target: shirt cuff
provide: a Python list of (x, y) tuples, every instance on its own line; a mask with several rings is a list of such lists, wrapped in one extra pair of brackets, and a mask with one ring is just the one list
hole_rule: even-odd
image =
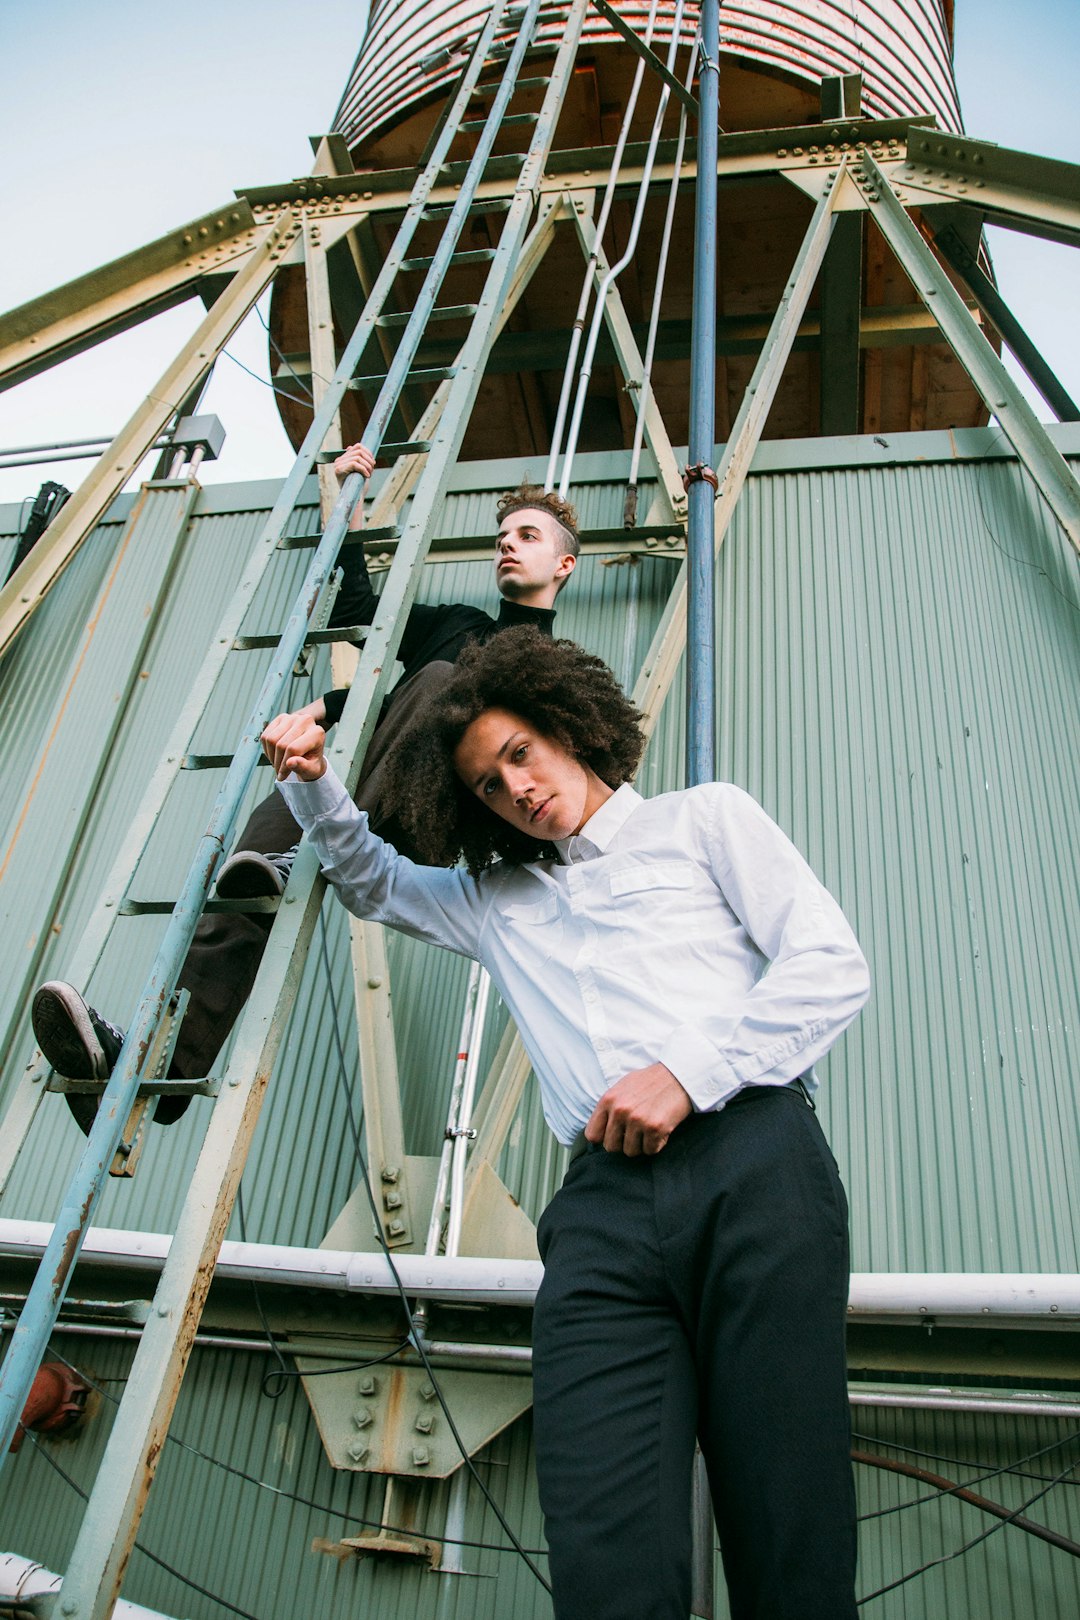
[(696, 1110), (702, 1112), (714, 1110), (740, 1089), (742, 1083), (735, 1074), (731, 1064), (721, 1057), (713, 1043), (694, 1024), (685, 1024), (675, 1029), (665, 1040), (657, 1059), (667, 1067), (687, 1092)]
[(325, 771), (315, 782), (304, 781), (294, 774), (276, 784), (296, 820), (307, 830), (316, 825), (320, 820), (332, 815), (349, 796), (345, 788), (329, 763)]

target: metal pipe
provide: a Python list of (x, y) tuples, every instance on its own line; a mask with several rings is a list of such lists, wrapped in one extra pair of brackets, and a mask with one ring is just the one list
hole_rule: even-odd
[[(1065, 1327), (1080, 1320), (1080, 1275), (1073, 1273), (852, 1273), (847, 1314), (854, 1320), (957, 1320)], [(221, 1244), (215, 1275), (224, 1278), (400, 1297), (389, 1262), (384, 1254), (226, 1240)], [(398, 1254), (393, 1260), (408, 1295), (482, 1303), (532, 1305), (543, 1273), (541, 1262), (497, 1258)], [(82, 1265), (153, 1273), (162, 1270), (172, 1242), (170, 1235), (91, 1226), (82, 1247)], [(0, 1258), (39, 1260), (55, 1228), (51, 1223), (0, 1217)]]
[[(555, 471), (560, 452), (579, 348), (592, 289), (597, 260), (595, 251), (587, 262), (566, 360), (544, 484), (547, 490), (555, 486)], [(639, 58), (625, 107), (622, 123), (614, 151), (596, 228), (596, 245), (600, 247), (614, 200), (617, 180), (646, 65), (643, 59)], [(652, 0), (645, 35), (646, 44), (651, 43), (659, 0)]]
[[(627, 243), (623, 254), (616, 264), (608, 268), (598, 288), (584, 357), (579, 374), (573, 414), (568, 434), (559, 486), (559, 495), (565, 497), (568, 489), (595, 352), (605, 312), (608, 289), (632, 258), (636, 248), (664, 118), (670, 94), (666, 83), (662, 88), (642, 168), (635, 210)], [(669, 67), (674, 64), (679, 42), (678, 33), (681, 23), (683, 0), (678, 0), (668, 56)], [(695, 64), (692, 57), (687, 76), (687, 84), (691, 81)]]
[(717, 244), (717, 172), (719, 100), (719, 0), (701, 0), (699, 103), (700, 108), (697, 153), (688, 471), (687, 595), (687, 786), (714, 780), (715, 772), (715, 610), (714, 499), (717, 478), (711, 467), (714, 448)]
[(460, 1104), (470, 1052), (482, 967), (475, 960), (470, 966), (464, 1007), (453, 1074), (444, 1136), (424, 1253), (428, 1255), (437, 1255), (442, 1226), (442, 1220), (450, 1183), (451, 1161), (459, 1120)]
[(481, 1046), (485, 1030), (492, 983), (487, 972), (481, 969), (468, 1050), (466, 1056), (464, 1079), (459, 1099), (458, 1114), (452, 1145), (450, 1201), (445, 1250), (447, 1257), (456, 1257), (459, 1248), (464, 1208), (464, 1184), (469, 1141), (476, 1135), (471, 1126)]
[(637, 484), (643, 442), (646, 410), (661, 307), (666, 281), (666, 271), (683, 163), (687, 128), (687, 112), (682, 108), (671, 182), (661, 241), (639, 397), (624, 518), (626, 527), (633, 527), (636, 519)]

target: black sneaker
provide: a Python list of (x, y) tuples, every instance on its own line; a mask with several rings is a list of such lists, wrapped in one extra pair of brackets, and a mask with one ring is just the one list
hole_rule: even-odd
[(286, 886), (299, 845), (295, 845), (290, 849), (280, 853), (265, 854), (252, 850), (238, 850), (226, 860), (219, 873), (216, 886), (218, 896), (223, 899), (248, 899), (280, 896)]
[[(49, 981), (35, 992), (32, 1007), (32, 1023), (35, 1036), (47, 1060), (60, 1076), (71, 1079), (107, 1081), (123, 1044), (124, 1032), (97, 1013), (72, 986), (62, 981)], [(93, 1094), (68, 1092), (63, 1095), (83, 1134), (90, 1134), (100, 1098)]]
[[(107, 1081), (112, 1072), (124, 1041), (124, 1031), (104, 1018), (68, 983), (51, 980), (36, 991), (32, 1002), (32, 1023), (35, 1036), (47, 1060), (58, 1074), (69, 1079)], [(89, 1134), (95, 1119), (100, 1099), (98, 1094), (65, 1092), (64, 1096), (70, 1111), (84, 1134)], [(159, 1097), (154, 1114), (156, 1123), (171, 1124), (187, 1109), (190, 1096)]]

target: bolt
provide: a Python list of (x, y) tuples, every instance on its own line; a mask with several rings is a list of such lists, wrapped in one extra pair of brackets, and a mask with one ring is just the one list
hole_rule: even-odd
[(368, 1456), (371, 1448), (363, 1441), (358, 1440), (351, 1443), (347, 1449), (347, 1453), (351, 1460), (357, 1464), (362, 1464)]
[(374, 1419), (374, 1415), (369, 1408), (363, 1406), (356, 1409), (352, 1415), (352, 1420), (355, 1426), (359, 1431), (371, 1425)]
[(428, 1402), (435, 1400), (436, 1392), (433, 1385), (429, 1382), (425, 1382), (420, 1388), (419, 1392), (421, 1399)]
[(388, 1236), (395, 1238), (404, 1236), (406, 1228), (403, 1222), (399, 1219), (394, 1219), (387, 1227)]
[(415, 1420), (415, 1429), (419, 1432), (425, 1434), (431, 1434), (435, 1425), (434, 1415), (429, 1412), (427, 1413), (421, 1413)]
[(396, 1166), (387, 1166), (382, 1169), (381, 1175), (381, 1179), (384, 1183), (392, 1185), (398, 1181), (400, 1176), (400, 1169)]
[(358, 1391), (361, 1395), (370, 1396), (377, 1394), (378, 1388), (378, 1381), (374, 1374), (369, 1373), (359, 1380)]
[(429, 1465), (431, 1459), (428, 1447), (421, 1445), (417, 1445), (412, 1448), (411, 1455), (411, 1460), (414, 1466), (419, 1467), (425, 1467)]
[(403, 1200), (400, 1193), (392, 1192), (384, 1195), (384, 1203), (387, 1210), (392, 1210), (401, 1209)]

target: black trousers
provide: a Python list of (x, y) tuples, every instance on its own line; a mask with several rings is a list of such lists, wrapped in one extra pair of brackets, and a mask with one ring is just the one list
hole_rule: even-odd
[(798, 1091), (765, 1087), (742, 1093), (720, 1113), (692, 1115), (657, 1156), (633, 1158), (591, 1150), (577, 1159), (539, 1223), (538, 1240), (546, 1268), (534, 1316), (534, 1405), (537, 1467), (558, 1620), (687, 1620), (690, 1598), (690, 1491), (695, 1436), (707, 1461), (733, 1620), (853, 1620), (856, 1539), (844, 1338), (848, 1283), (847, 1206), (837, 1170), (813, 1112)]
[[(200, 921), (177, 983), (191, 993), (171, 1066), (172, 1075), (190, 1080), (206, 1076), (251, 992), (274, 918), (269, 914), (212, 913)], [(414, 719), (420, 707), (452, 674), (454, 665), (441, 661), (430, 664), (394, 689), (371, 740), (354, 798), (358, 805), (369, 812), (372, 828), (403, 853), (412, 853), (383, 791), (386, 758), (391, 746)], [(234, 847), (267, 854), (285, 852), (300, 840), (303, 831), (287, 809), (282, 795), (275, 790), (257, 806)], [(163, 1098), (158, 1105), (159, 1120), (172, 1100)]]

